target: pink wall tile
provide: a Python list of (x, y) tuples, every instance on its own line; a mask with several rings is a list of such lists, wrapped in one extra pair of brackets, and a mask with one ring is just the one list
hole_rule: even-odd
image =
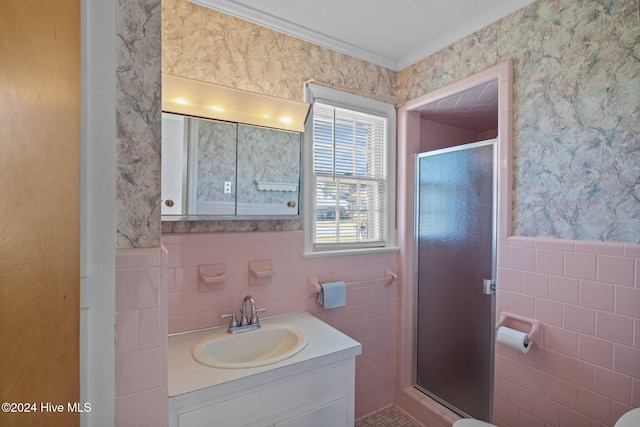
[(520, 376), (518, 380), (518, 384), (524, 387), (532, 392), (536, 394), (544, 395), (547, 385), (547, 374), (539, 370), (531, 368), (525, 365), (521, 365), (520, 370)]
[(574, 332), (559, 328), (553, 327), (547, 327), (547, 345), (549, 349), (569, 356), (576, 357), (577, 355), (577, 346), (578, 334)]
[(530, 271), (535, 271), (535, 250), (532, 248), (526, 248), (514, 246), (511, 251), (511, 263), (512, 267), (519, 270)]
[(610, 341), (583, 335), (579, 335), (579, 342), (578, 357), (582, 360), (607, 368), (611, 368), (613, 365), (613, 343)]
[(539, 249), (536, 252), (536, 271), (542, 273), (557, 275), (562, 275), (564, 272), (564, 253), (559, 251)]
[(159, 306), (159, 286), (157, 281), (159, 276), (159, 267), (149, 268), (118, 270), (116, 272), (116, 311), (124, 311), (135, 310), (141, 307), (152, 307)]
[(598, 261), (597, 265), (598, 271), (598, 281), (608, 283), (630, 286), (634, 286), (635, 260), (632, 258), (624, 257), (604, 256), (598, 256)]
[(168, 393), (168, 388), (156, 388), (151, 390), (139, 393), (138, 398), (138, 410), (139, 418), (143, 422), (139, 425), (146, 426), (165, 426), (167, 425), (163, 411), (159, 410), (158, 403), (167, 399)]
[(534, 239), (526, 237), (518, 236), (513, 236), (509, 238), (509, 243), (510, 245), (515, 247), (532, 248), (535, 246), (534, 243)]
[(526, 412), (520, 410), (519, 417), (519, 427), (545, 427), (545, 423), (544, 420), (538, 418)]
[(562, 362), (562, 378), (568, 381), (572, 384), (589, 389), (593, 389), (594, 373), (594, 365), (589, 363), (583, 362), (573, 357), (564, 356)]
[(548, 383), (546, 397), (558, 403), (562, 406), (570, 408), (575, 408), (577, 397), (577, 391), (578, 387), (570, 382), (556, 377), (549, 377)]
[(537, 394), (533, 394), (532, 399), (532, 414), (540, 419), (553, 426), (559, 425), (559, 421), (560, 405), (553, 401), (542, 396)]
[[(543, 323), (543, 342), (526, 355), (504, 350), (497, 345), (496, 383), (501, 383), (500, 394), (496, 393), (496, 424), (521, 427), (543, 421), (549, 426), (612, 426), (619, 417), (633, 406), (640, 406), (640, 294), (636, 282), (639, 246), (596, 242), (578, 242), (541, 238), (529, 239), (521, 237), (507, 239), (510, 248), (522, 251), (530, 248), (532, 242), (535, 253), (535, 272), (530, 271), (523, 251), (514, 265), (511, 257), (499, 257), (499, 265), (515, 285), (498, 287), (497, 298), (498, 306), (506, 306), (516, 314), (533, 317)], [(530, 314), (528, 298), (534, 298), (534, 312)], [(545, 295), (546, 279), (548, 276), (548, 293)], [(512, 392), (505, 396), (505, 387)], [(507, 266), (500, 264), (501, 260), (508, 262)]]
[(549, 276), (545, 274), (534, 273), (528, 272), (523, 272), (522, 292), (529, 295), (545, 298), (548, 298), (549, 292)]
[(116, 396), (123, 396), (145, 390), (162, 387), (161, 379), (163, 378), (162, 372), (166, 367), (161, 366), (161, 362), (160, 348), (122, 354), (116, 357)]
[(138, 315), (137, 311), (128, 311), (126, 312), (122, 312), (116, 313), (116, 330), (120, 332), (116, 336), (116, 342), (115, 346), (116, 354), (125, 353), (138, 350), (139, 346), (138, 338), (139, 334), (138, 321)]
[(595, 335), (595, 310), (584, 308), (570, 304), (566, 304), (564, 308), (564, 328), (569, 330), (578, 332), (589, 335)]
[(507, 426), (518, 426), (518, 415), (519, 411), (518, 407), (507, 402), (501, 399), (495, 399), (494, 405), (495, 411), (494, 415), (496, 423), (501, 423)]
[(601, 367), (595, 366), (594, 386), (593, 390), (597, 393), (627, 404), (631, 404), (631, 389), (632, 381), (630, 377)]
[(123, 397), (115, 397), (115, 414), (114, 427), (130, 427), (139, 425), (139, 407), (137, 394), (133, 394)]
[(550, 290), (549, 295), (550, 299), (558, 301), (577, 305), (579, 302), (579, 286), (580, 282), (578, 280), (564, 277), (554, 276), (550, 276)]
[(161, 333), (162, 329), (161, 318), (161, 311), (159, 307), (152, 308), (147, 308), (138, 310), (139, 336), (139, 349), (160, 348), (163, 344)]
[(618, 344), (614, 344), (614, 370), (621, 373), (628, 375), (636, 379), (640, 379), (640, 350)]
[(575, 247), (576, 242), (572, 240), (568, 240), (552, 238), (548, 237), (535, 237), (534, 240), (534, 246), (539, 249), (547, 249), (555, 251), (559, 251), (564, 252), (564, 251), (573, 252)]
[(635, 407), (640, 407), (640, 379), (636, 378), (632, 378), (632, 400), (631, 405)]
[(573, 410), (566, 407), (560, 407), (560, 417), (559, 426), (574, 426), (576, 427), (581, 426), (587, 426), (592, 425), (592, 419)]
[(167, 296), (169, 279), (166, 268), (169, 258), (162, 248), (117, 250), (116, 285), (116, 373), (115, 426), (164, 425), (168, 414), (166, 347)]
[[(167, 275), (175, 280), (168, 295), (169, 331), (173, 333), (226, 324), (226, 320), (221, 320), (220, 315), (238, 310), (244, 295), (249, 294), (253, 296), (258, 306), (269, 310), (262, 316), (273, 316), (302, 310), (310, 312), (363, 344), (363, 354), (356, 360), (356, 418), (392, 403), (395, 377), (395, 350), (397, 338), (397, 305), (398, 283), (385, 284), (379, 281), (360, 285), (350, 285), (347, 289), (347, 307), (326, 311), (316, 301), (316, 295), (308, 295), (308, 276), (319, 276), (320, 282), (337, 280), (356, 281), (383, 278), (385, 268), (398, 271), (397, 254), (393, 253), (314, 258), (303, 258), (303, 233), (299, 231), (282, 232), (226, 233), (199, 233), (170, 236), (169, 258), (173, 247), (178, 250), (181, 264), (170, 263)], [(223, 284), (211, 290), (198, 284), (197, 266), (203, 263), (224, 263), (227, 278)], [(249, 262), (257, 260), (269, 260), (276, 273), (259, 286), (250, 286)]]
[[(562, 377), (562, 369), (564, 358), (565, 356), (557, 352), (548, 350), (544, 345), (541, 349), (538, 349), (533, 355), (533, 359), (527, 361), (526, 365), (534, 368), (552, 377)], [(521, 360), (519, 363), (523, 363)]]
[(618, 287), (616, 294), (616, 305), (615, 312), (618, 314), (625, 315), (637, 318), (640, 318), (640, 289), (632, 288)]
[(518, 293), (511, 293), (510, 311), (511, 310), (523, 316), (531, 318), (534, 316), (534, 309), (535, 298), (530, 296)]
[(498, 276), (496, 286), (502, 289), (507, 290), (520, 292), (522, 289), (522, 282), (523, 272), (514, 269), (498, 268)]
[(597, 312), (597, 317), (596, 336), (600, 338), (628, 345), (632, 345), (633, 341), (633, 319), (626, 317), (604, 312)]
[(585, 281), (581, 281), (580, 286), (580, 305), (606, 311), (613, 312), (614, 308), (614, 295), (615, 287), (613, 286), (595, 282)]
[(531, 391), (514, 383), (510, 383), (508, 387), (508, 394), (507, 401), (513, 405), (526, 411), (530, 413), (531, 411), (531, 403), (532, 395)]
[(596, 254), (566, 252), (565, 255), (565, 276), (575, 278), (589, 280), (596, 280)]
[(610, 399), (595, 393), (589, 390), (578, 388), (577, 393), (577, 402), (576, 409), (580, 414), (588, 417), (605, 424), (609, 423), (611, 414)]
[[(609, 425), (612, 426), (618, 421), (621, 416), (633, 409), (631, 406), (623, 404), (612, 399), (611, 404), (611, 420)], [(640, 405), (635, 404), (634, 407), (640, 407)]]
[(623, 255), (624, 251), (624, 245), (617, 243), (604, 242), (596, 241), (575, 241), (575, 252), (580, 252), (593, 254), (610, 255)]
[(558, 302), (540, 298), (537, 298), (535, 302), (535, 313), (534, 318), (546, 324), (561, 327), (563, 319), (563, 304)]

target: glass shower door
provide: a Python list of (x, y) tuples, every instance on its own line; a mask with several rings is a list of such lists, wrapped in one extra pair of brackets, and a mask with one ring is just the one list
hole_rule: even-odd
[(483, 279), (495, 279), (495, 250), (496, 246), (495, 215), (496, 186), (495, 171), (495, 139), (419, 154), (416, 161), (416, 250), (418, 290), (417, 309), (417, 349), (416, 384), (419, 389), (460, 414), (487, 421), (492, 417), (494, 313), (494, 296), (483, 293)]

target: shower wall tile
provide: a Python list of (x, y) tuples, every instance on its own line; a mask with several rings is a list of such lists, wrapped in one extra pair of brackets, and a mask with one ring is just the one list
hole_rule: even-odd
[[(224, 325), (228, 322), (220, 319), (220, 315), (237, 311), (244, 295), (249, 294), (253, 296), (258, 306), (269, 309), (263, 316), (273, 316), (300, 311), (308, 311), (363, 344), (363, 353), (356, 360), (356, 418), (361, 417), (393, 403), (396, 360), (397, 325), (399, 321), (397, 307), (398, 283), (385, 284), (379, 281), (370, 284), (350, 285), (347, 289), (347, 306), (332, 310), (325, 310), (316, 302), (317, 294), (308, 295), (308, 276), (319, 276), (321, 282), (338, 280), (357, 281), (383, 278), (385, 267), (397, 272), (397, 256), (395, 252), (379, 254), (365, 254), (337, 257), (303, 258), (304, 237), (302, 231), (285, 232), (171, 233), (163, 236), (168, 253), (168, 324), (170, 334)], [(224, 263), (227, 277), (222, 287), (209, 291), (198, 291), (198, 265)], [(249, 286), (249, 263), (256, 260), (270, 260), (276, 272), (268, 285)]]
[[(509, 265), (510, 276), (502, 276), (513, 279), (519, 272), (522, 276), (522, 287), (497, 282), (498, 311), (509, 311), (542, 322), (543, 339), (526, 354), (519, 353), (496, 344), (496, 384), (501, 384), (495, 395), (495, 424), (516, 427), (532, 425), (613, 426), (621, 415), (640, 404), (640, 351), (638, 347), (640, 320), (640, 294), (636, 284), (640, 245), (558, 240), (519, 237), (502, 241), (505, 250), (533, 247), (536, 254), (536, 273), (532, 273), (520, 266)], [(546, 274), (544, 266), (558, 261), (564, 259), (564, 273), (552, 269)], [(541, 293), (546, 279), (549, 284), (548, 298)], [(522, 304), (529, 298), (534, 298), (533, 314), (528, 304)], [(554, 261), (538, 262), (544, 258)]]

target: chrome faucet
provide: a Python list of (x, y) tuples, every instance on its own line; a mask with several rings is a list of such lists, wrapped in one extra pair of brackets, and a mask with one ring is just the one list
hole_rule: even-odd
[[(246, 295), (243, 299), (241, 310), (241, 317), (240, 322), (237, 321), (235, 312), (230, 314), (225, 314), (221, 315), (221, 319), (227, 318), (231, 318), (227, 331), (228, 333), (233, 334), (253, 330), (260, 328), (260, 324), (257, 313), (266, 311), (266, 308), (256, 309), (255, 301), (250, 295)], [(250, 303), (250, 317), (247, 308), (247, 303)]]

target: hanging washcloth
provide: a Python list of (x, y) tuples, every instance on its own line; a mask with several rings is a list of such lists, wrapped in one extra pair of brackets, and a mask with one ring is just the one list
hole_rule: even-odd
[(326, 309), (330, 309), (345, 306), (346, 304), (346, 285), (344, 281), (337, 282), (332, 282), (321, 284), (321, 288), (318, 295), (318, 302)]

